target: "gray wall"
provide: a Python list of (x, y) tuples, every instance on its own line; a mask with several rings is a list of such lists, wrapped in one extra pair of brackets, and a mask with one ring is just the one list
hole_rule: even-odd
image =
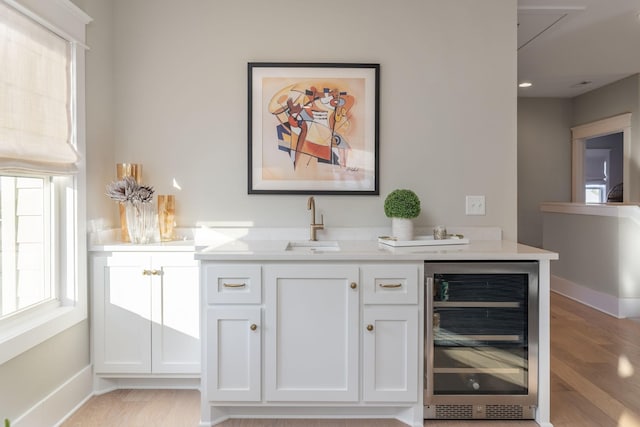
[(518, 102), (518, 229), (520, 242), (542, 247), (559, 253), (559, 260), (550, 264), (552, 274), (591, 289), (621, 298), (637, 298), (640, 291), (637, 285), (640, 274), (640, 266), (635, 259), (638, 252), (638, 219), (604, 217), (591, 215), (539, 214), (539, 203), (545, 201), (571, 201), (571, 127), (580, 125), (628, 112), (632, 113), (630, 182), (625, 184), (630, 192), (630, 201), (640, 202), (639, 166), (640, 162), (640, 135), (636, 130), (640, 128), (640, 75), (637, 74), (572, 99), (542, 99), (520, 98)]
[[(114, 162), (143, 163), (143, 180), (161, 193), (176, 193), (178, 226), (189, 226), (216, 221), (244, 221), (260, 226), (306, 226), (308, 222), (304, 196), (247, 195), (247, 61), (344, 62), (375, 62), (381, 64), (380, 159), (380, 196), (320, 196), (315, 199), (328, 227), (345, 226), (390, 226), (382, 210), (385, 195), (397, 187), (411, 188), (421, 197), (423, 209), (416, 225), (501, 226), (507, 239), (516, 240), (516, 62), (515, 39), (516, 3), (509, 0), (472, 1), (403, 0), (399, 3), (385, 0), (327, 0), (320, 9), (314, 2), (245, 0), (227, 2), (191, 0), (114, 0), (114, 93), (104, 101), (113, 103), (114, 128), (87, 141), (92, 148), (111, 136), (110, 151), (89, 156), (91, 175), (88, 204), (90, 220), (104, 219), (112, 227), (116, 222), (116, 205), (104, 197), (104, 185), (114, 177)], [(465, 216), (464, 209), (466, 195), (486, 195), (486, 216)], [(322, 22), (343, 26), (345, 31), (325, 30)], [(95, 96), (100, 96), (102, 88), (89, 84)], [(174, 178), (183, 190), (172, 189)], [(279, 19), (278, 11), (286, 11), (286, 19)], [(92, 48), (89, 56), (103, 53)]]
[[(580, 125), (628, 112), (632, 113), (632, 129), (638, 129), (640, 125), (640, 75), (637, 74), (574, 98), (518, 98), (518, 214), (518, 242), (538, 247), (542, 246), (542, 216), (538, 209), (541, 202), (550, 201), (571, 202), (571, 128)], [(628, 186), (631, 201), (640, 201), (640, 133), (632, 131), (630, 182), (624, 184)]]
[(544, 248), (559, 253), (559, 260), (551, 263), (552, 269), (552, 274), (588, 288), (618, 297), (619, 269), (619, 241), (618, 237), (619, 223), (618, 218), (605, 216), (544, 213)]
[(550, 98), (518, 98), (518, 242), (542, 248), (542, 215), (539, 208), (540, 203), (548, 201), (571, 201), (571, 131), (572, 107), (570, 99)]

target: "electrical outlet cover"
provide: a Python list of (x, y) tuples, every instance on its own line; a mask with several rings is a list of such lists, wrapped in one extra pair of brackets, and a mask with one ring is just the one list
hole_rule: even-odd
[(466, 210), (465, 208), (466, 215), (485, 215), (486, 211), (485, 208), (485, 195), (474, 195), (472, 196), (466, 196)]

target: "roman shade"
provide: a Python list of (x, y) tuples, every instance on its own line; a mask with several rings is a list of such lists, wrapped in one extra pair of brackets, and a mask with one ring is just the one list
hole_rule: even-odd
[(71, 66), (71, 43), (0, 1), (0, 174), (31, 174), (60, 175), (76, 173), (79, 156), (72, 143)]

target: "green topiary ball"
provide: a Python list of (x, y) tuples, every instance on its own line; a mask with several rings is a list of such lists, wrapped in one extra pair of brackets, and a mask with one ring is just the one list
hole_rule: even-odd
[(407, 189), (398, 189), (391, 192), (386, 198), (384, 204), (384, 212), (387, 217), (404, 218), (414, 218), (418, 216), (421, 210), (419, 197), (412, 191)]

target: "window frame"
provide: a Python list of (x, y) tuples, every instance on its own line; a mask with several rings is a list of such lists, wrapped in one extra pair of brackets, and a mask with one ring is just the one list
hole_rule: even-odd
[(46, 303), (4, 319), (0, 325), (0, 365), (23, 353), (67, 329), (87, 319), (87, 262), (86, 233), (86, 165), (84, 160), (85, 144), (85, 27), (92, 19), (69, 0), (56, 0), (44, 2), (37, 0), (0, 0), (24, 14), (69, 42), (71, 53), (71, 135), (76, 149), (81, 156), (78, 166), (78, 172), (75, 176), (56, 177), (51, 184), (56, 186), (54, 192), (56, 196), (54, 213), (55, 225), (52, 234), (56, 256), (52, 262), (58, 284), (57, 294), (58, 300), (50, 304)]

